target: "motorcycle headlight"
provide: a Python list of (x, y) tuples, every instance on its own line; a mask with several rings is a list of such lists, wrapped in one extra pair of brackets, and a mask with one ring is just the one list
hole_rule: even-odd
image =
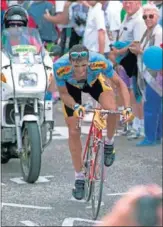
[(29, 73), (20, 73), (19, 78), (19, 85), (22, 87), (32, 87), (37, 86), (38, 79), (38, 75), (35, 73), (27, 72)]

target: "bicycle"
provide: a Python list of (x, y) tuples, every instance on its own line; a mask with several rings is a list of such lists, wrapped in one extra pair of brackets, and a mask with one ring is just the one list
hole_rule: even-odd
[[(90, 109), (85, 111), (88, 113), (94, 113), (88, 136), (87, 138), (85, 147), (83, 155), (83, 160), (86, 180), (85, 183), (85, 202), (89, 202), (91, 198), (92, 210), (92, 219), (95, 220), (97, 219), (100, 209), (101, 205), (103, 188), (104, 176), (104, 139), (102, 134), (103, 130), (107, 127), (106, 120), (102, 115), (115, 114), (122, 114), (122, 111), (113, 111), (98, 109)], [(96, 183), (98, 182), (100, 183), (99, 192), (97, 198), (97, 204), (96, 201), (95, 193), (96, 191)], [(80, 118), (78, 127), (80, 128), (81, 126), (81, 120)], [(100, 163), (98, 164), (99, 159), (100, 159)]]

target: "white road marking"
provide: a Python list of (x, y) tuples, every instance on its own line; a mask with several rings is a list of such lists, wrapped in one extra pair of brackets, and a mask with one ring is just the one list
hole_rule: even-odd
[[(64, 139), (62, 140), (68, 139), (68, 137), (57, 131), (56, 127), (55, 130), (54, 128), (52, 135), (53, 133), (52, 137), (53, 141), (55, 139), (56, 140), (60, 140)], [(49, 139), (49, 134), (48, 132), (47, 139)]]
[[(91, 209), (92, 208), (91, 204), (90, 206), (86, 206), (86, 209)], [(101, 202), (101, 206), (104, 206), (104, 202)]]
[[(89, 134), (90, 126), (82, 126), (81, 129), (81, 133), (87, 135)], [(103, 136), (106, 136), (106, 132), (108, 131), (104, 130), (103, 131)]]
[(39, 225), (31, 221), (25, 220), (27, 221), (22, 221), (20, 222), (26, 226), (39, 226)]
[(72, 198), (71, 196), (70, 201), (72, 201), (80, 203), (85, 203), (87, 202), (83, 199), (81, 200), (76, 200), (73, 196)]
[(1, 186), (5, 186), (5, 184), (3, 183), (1, 183)]
[(130, 194), (128, 193), (109, 193), (105, 195), (109, 196), (120, 196)]
[(72, 218), (65, 218), (62, 224), (62, 226), (73, 226), (74, 219)]
[(77, 218), (70, 218), (72, 217), (64, 219), (63, 224), (62, 222), (62, 226), (73, 226), (74, 222), (74, 221), (83, 222), (91, 223), (95, 224), (99, 224), (102, 222), (98, 221), (95, 221), (87, 219)]
[[(69, 137), (68, 128), (64, 126), (62, 127), (54, 127), (53, 134), (53, 140), (68, 139)], [(89, 132), (90, 126), (82, 126), (81, 130), (81, 134), (88, 134)]]
[(23, 204), (9, 203), (3, 203), (2, 201), (2, 207), (5, 206), (16, 207), (23, 208), (36, 209), (45, 210), (49, 210), (53, 208), (51, 207), (45, 207), (39, 206), (27, 205)]
[[(55, 127), (53, 131), (53, 140), (58, 140), (62, 139), (60, 140), (68, 139), (69, 135), (68, 130), (68, 128), (64, 126), (60, 127)], [(83, 135), (87, 135), (89, 134), (90, 126), (90, 125), (88, 126), (82, 126), (81, 129), (81, 134)], [(103, 130), (103, 136), (106, 136), (107, 132), (106, 134), (107, 131), (105, 130), (107, 129)], [(115, 136), (117, 136), (116, 133)], [(49, 135), (48, 136), (49, 138)]]
[[(52, 175), (48, 176), (39, 176), (38, 180), (34, 183), (46, 183), (50, 181), (48, 178), (52, 178), (55, 176), (50, 176)], [(28, 183), (24, 181), (22, 177), (17, 177), (15, 178), (11, 178), (10, 180), (15, 183), (20, 184), (26, 184)]]

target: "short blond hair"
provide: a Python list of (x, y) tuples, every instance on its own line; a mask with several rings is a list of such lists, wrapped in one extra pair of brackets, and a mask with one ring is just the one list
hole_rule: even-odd
[(143, 11), (143, 13), (148, 10), (154, 10), (159, 17), (159, 10), (155, 4), (153, 3), (148, 3), (142, 7)]

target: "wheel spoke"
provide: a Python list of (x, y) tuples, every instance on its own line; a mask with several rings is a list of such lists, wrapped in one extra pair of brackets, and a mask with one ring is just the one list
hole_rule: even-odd
[(92, 155), (93, 141), (92, 136), (91, 134), (90, 140), (88, 145), (87, 150), (86, 156), (84, 161), (85, 169), (85, 200), (88, 202), (90, 200), (91, 194), (92, 182), (90, 178), (92, 162)]
[(97, 219), (99, 212), (101, 204), (102, 199), (103, 183), (104, 165), (104, 153), (102, 143), (100, 143), (99, 142), (98, 147), (96, 150), (96, 155), (94, 163), (94, 172), (93, 170), (94, 175), (92, 189), (92, 211), (94, 221), (96, 219)]

